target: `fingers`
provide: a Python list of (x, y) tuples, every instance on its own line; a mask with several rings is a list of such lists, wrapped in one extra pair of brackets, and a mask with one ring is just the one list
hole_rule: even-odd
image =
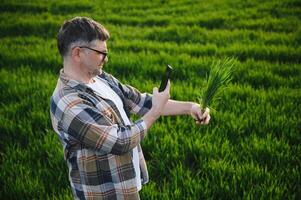
[(206, 108), (204, 113), (203, 114), (202, 118), (203, 116), (203, 122), (202, 120), (203, 124), (207, 125), (209, 123), (210, 119), (211, 118), (209, 112), (210, 114), (210, 109), (208, 108)]
[(192, 106), (190, 111), (191, 115), (195, 120), (200, 121), (202, 120), (202, 112), (199, 104), (195, 103), (192, 105)]
[(207, 119), (199, 120), (195, 120), (196, 124), (199, 125), (208, 125), (210, 121), (211, 118), (209, 114), (206, 118)]
[(211, 119), (210, 115), (208, 115), (204, 121), (203, 121), (205, 125), (209, 124), (210, 119)]
[[(161, 113), (164, 108), (170, 97), (169, 91), (166, 91), (166, 90), (162, 92), (159, 92), (157, 87), (154, 87), (153, 89), (152, 104), (152, 108), (154, 112)], [(168, 87), (167, 89), (169, 89)]]
[(158, 93), (158, 89), (159, 88), (155, 87), (153, 89), (153, 94)]
[(210, 109), (208, 108), (206, 108), (205, 111), (202, 116), (202, 119), (204, 119), (209, 115)]
[(201, 121), (203, 120), (203, 115), (201, 111), (202, 110), (198, 110), (197, 115), (198, 120)]
[(209, 108), (206, 108), (204, 113), (201, 112), (201, 109), (197, 110), (197, 114), (196, 112), (199, 121), (204, 121), (209, 114), (210, 110)]
[(210, 109), (208, 108), (206, 108), (204, 113), (199, 113), (198, 111), (197, 115), (199, 119), (197, 121), (196, 119), (196, 124), (201, 125), (205, 125), (209, 124), (209, 122), (211, 118), (210, 114), (208, 113), (210, 113)]

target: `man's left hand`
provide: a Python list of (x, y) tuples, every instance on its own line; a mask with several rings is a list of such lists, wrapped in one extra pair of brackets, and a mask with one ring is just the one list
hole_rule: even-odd
[(200, 105), (195, 103), (195, 104), (192, 105), (190, 113), (193, 118), (195, 119), (196, 123), (196, 124), (201, 125), (207, 125), (209, 122), (211, 117), (210, 116), (210, 109), (208, 108), (205, 109), (205, 112), (202, 112), (202, 110), (200, 106)]

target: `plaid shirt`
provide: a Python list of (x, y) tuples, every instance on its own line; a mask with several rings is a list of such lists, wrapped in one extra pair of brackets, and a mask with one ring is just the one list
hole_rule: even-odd
[[(110, 99), (105, 99), (93, 92), (91, 88), (84, 84), (68, 78), (65, 73), (61, 70), (58, 82), (51, 99), (50, 113), (53, 127), (64, 147), (64, 155), (69, 168), (69, 175), (72, 191), (76, 199), (139, 199), (139, 194), (137, 190), (136, 177), (132, 158), (133, 154), (132, 148), (138, 147), (142, 184), (148, 183), (148, 174), (145, 161), (140, 144), (146, 134), (146, 125), (143, 120), (139, 120), (128, 126), (125, 125), (119, 112), (115, 104)], [(152, 105), (151, 96), (147, 93), (142, 94), (133, 87), (121, 84), (118, 80), (111, 75), (104, 72), (95, 78), (103, 78), (108, 84), (120, 97), (123, 103), (126, 112), (128, 116), (132, 113), (142, 116), (149, 111)]]

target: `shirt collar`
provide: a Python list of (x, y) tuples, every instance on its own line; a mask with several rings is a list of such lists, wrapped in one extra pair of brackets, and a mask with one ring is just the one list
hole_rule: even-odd
[[(64, 84), (72, 88), (78, 89), (82, 91), (91, 92), (93, 93), (93, 91), (90, 87), (83, 83), (77, 81), (73, 79), (66, 74), (64, 72), (62, 68), (60, 71), (60, 79), (63, 83)], [(108, 81), (107, 77), (107, 73), (103, 71), (102, 72), (98, 77), (105, 79), (107, 81)]]
[(63, 84), (64, 84), (72, 88), (78, 89), (82, 91), (90, 90), (90, 88), (88, 87), (83, 83), (77, 81), (71, 78), (66, 74), (64, 72), (62, 68), (60, 71), (60, 75), (59, 77)]

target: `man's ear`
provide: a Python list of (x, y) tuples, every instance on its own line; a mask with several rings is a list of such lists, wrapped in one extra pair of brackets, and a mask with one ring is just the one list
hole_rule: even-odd
[(75, 47), (71, 49), (71, 56), (74, 61), (79, 62), (80, 62), (80, 48), (79, 47)]

